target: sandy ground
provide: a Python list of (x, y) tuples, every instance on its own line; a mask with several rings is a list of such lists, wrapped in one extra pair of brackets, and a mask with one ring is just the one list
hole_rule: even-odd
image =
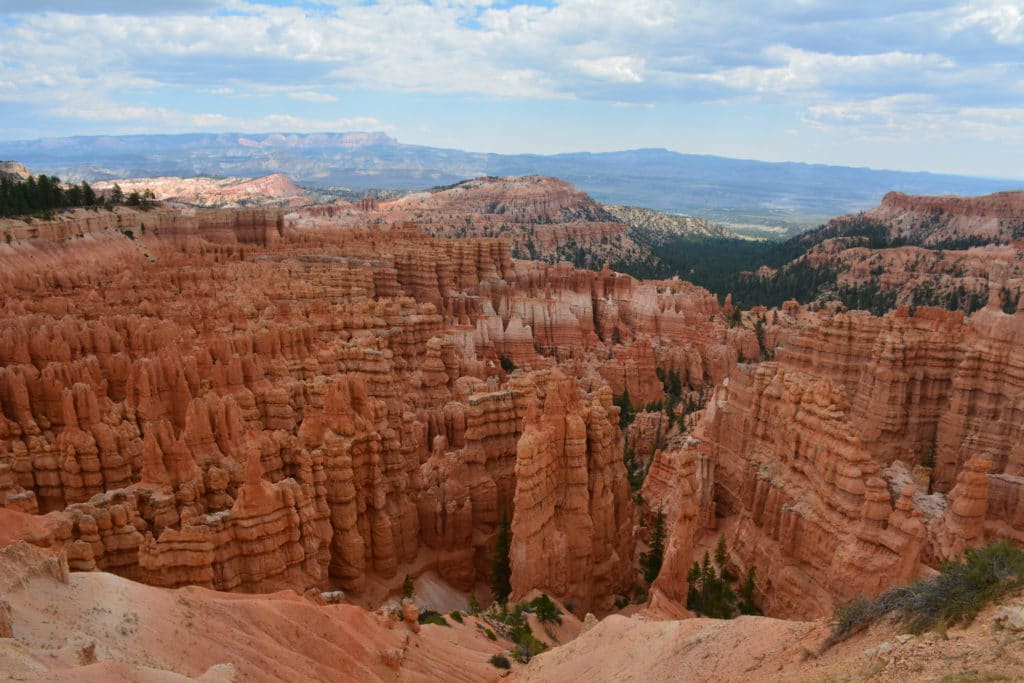
[[(612, 615), (567, 645), (538, 656), (512, 679), (532, 683), (582, 680), (591, 683), (633, 681), (639, 682), (684, 681), (810, 683), (869, 681), (934, 681), (944, 683), (966, 683), (970, 681), (1024, 681), (1024, 634), (1000, 628), (993, 622), (999, 607), (984, 610), (970, 627), (950, 629), (945, 636), (931, 632), (917, 637), (907, 634), (896, 624), (882, 623), (818, 655), (830, 627), (825, 621), (801, 622), (746, 616), (731, 620), (691, 619), (680, 621), (651, 621)], [(1024, 609), (1024, 600), (1018, 598), (1017, 605)]]
[(10, 606), (14, 638), (0, 639), (0, 680), (107, 681), (177, 681), (195, 679), (206, 681), (495, 681), (503, 673), (488, 663), (491, 656), (510, 647), (508, 642), (488, 640), (474, 618), (448, 627), (425, 625), (418, 634), (380, 614), (349, 605), (320, 606), (289, 591), (262, 595), (225, 594), (193, 587), (171, 590), (151, 587), (105, 573), (72, 573), (66, 584), (36, 568), (46, 555), (31, 547), (28, 558), (11, 559), (10, 547), (0, 552), (0, 595)]
[[(290, 591), (259, 595), (227, 594), (193, 587), (171, 590), (142, 585), (105, 572), (74, 573), (63, 583), (59, 566), (46, 551), (20, 543), (0, 551), (0, 620), (9, 606), (13, 638), (0, 638), (0, 681), (174, 682), (198, 680), (210, 683), (237, 681), (497, 681), (550, 682), (767, 681), (771, 682), (936, 681), (947, 683), (1024, 680), (1024, 632), (998, 626), (995, 619), (1000, 607), (988, 608), (969, 627), (918, 636), (903, 634), (898, 624), (882, 623), (818, 655), (830, 626), (824, 621), (804, 622), (745, 616), (732, 620), (690, 619), (657, 621), (612, 614), (581, 633), (582, 623), (567, 614), (561, 626), (530, 621), (536, 636), (554, 647), (525, 666), (514, 664), (511, 673), (493, 667), (489, 659), (514, 647), (509, 641), (487, 639), (483, 619), (466, 615), (461, 625), (448, 617), (451, 626), (423, 625), (418, 633), (384, 614), (353, 605), (319, 605)], [(440, 603), (459, 595), (427, 577), (416, 587)], [(1020, 614), (1024, 630), (1024, 597), (1008, 601)]]

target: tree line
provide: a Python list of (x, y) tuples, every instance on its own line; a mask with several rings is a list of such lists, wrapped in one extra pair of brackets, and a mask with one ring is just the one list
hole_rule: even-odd
[(155, 196), (149, 188), (142, 192), (134, 191), (127, 196), (116, 183), (105, 196), (98, 195), (86, 180), (76, 184), (63, 184), (58, 177), (41, 174), (21, 180), (5, 177), (0, 178), (0, 217), (12, 217), (38, 215), (51, 216), (53, 212), (64, 209), (102, 207), (109, 210), (120, 204), (147, 210), (155, 204)]

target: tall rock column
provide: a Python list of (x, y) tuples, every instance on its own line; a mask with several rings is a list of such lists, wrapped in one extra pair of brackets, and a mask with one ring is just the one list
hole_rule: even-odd
[(622, 436), (618, 426), (618, 412), (612, 405), (608, 389), (599, 390), (589, 405), (581, 399), (576, 381), (555, 370), (548, 384), (543, 411), (531, 400), (517, 451), (511, 554), (513, 599), (535, 588), (545, 590), (558, 597), (577, 601), (584, 608), (613, 598), (614, 593), (629, 584), (633, 547), (633, 508), (622, 458)]

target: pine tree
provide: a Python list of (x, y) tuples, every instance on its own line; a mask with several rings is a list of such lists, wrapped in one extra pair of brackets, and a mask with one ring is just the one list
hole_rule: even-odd
[(37, 206), (38, 201), (37, 184), (35, 177), (29, 176), (22, 185), (23, 190), (21, 194), (24, 199), (24, 213), (42, 208)]
[(668, 375), (668, 393), (672, 396), (678, 399), (681, 395), (681, 381), (679, 373), (675, 370), (671, 370)]
[(95, 206), (97, 203), (97, 197), (92, 187), (87, 182), (83, 180), (81, 184), (82, 201), (84, 206)]
[(76, 185), (71, 185), (65, 192), (66, 202), (68, 206), (73, 207), (82, 206), (82, 199), (81, 188)]
[(688, 588), (687, 601), (687, 608), (695, 611), (699, 601), (701, 571), (701, 567), (695, 560), (687, 575)]
[(629, 394), (628, 389), (624, 389), (623, 395), (613, 400), (613, 404), (620, 408), (620, 428), (625, 430), (632, 421), (633, 417), (633, 410)]
[(738, 608), (741, 614), (756, 615), (762, 614), (761, 610), (756, 606), (754, 599), (754, 594), (756, 586), (755, 581), (755, 569), (752, 565), (748, 571), (745, 579), (739, 591), (739, 597)]
[[(694, 563), (687, 575), (689, 586), (687, 597), (687, 608), (703, 616), (726, 619), (734, 617), (736, 609), (736, 596), (728, 579), (724, 576), (720, 576), (712, 563), (710, 553), (706, 551), (702, 563)], [(720, 543), (715, 554), (717, 558), (726, 554), (724, 544)]]
[(492, 569), (492, 580), (491, 584), (492, 594), (495, 600), (503, 605), (512, 591), (510, 581), (511, 577), (510, 554), (511, 535), (510, 522), (507, 514), (502, 513), (498, 526), (495, 547)]
[(656, 579), (662, 567), (664, 555), (664, 544), (666, 536), (665, 521), (665, 514), (660, 508), (654, 520), (649, 551), (641, 554), (640, 561), (645, 581), (650, 585)]
[(720, 536), (715, 551), (715, 562), (718, 567), (721, 577), (729, 582), (734, 578), (728, 570), (727, 566), (728, 552), (724, 535)]

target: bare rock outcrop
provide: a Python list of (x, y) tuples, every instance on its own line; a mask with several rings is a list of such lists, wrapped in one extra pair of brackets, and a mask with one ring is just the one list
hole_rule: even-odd
[(621, 441), (617, 409), (611, 405), (611, 393), (606, 388), (586, 404), (581, 398), (575, 381), (555, 371), (548, 385), (543, 410), (531, 401), (518, 447), (511, 555), (513, 598), (538, 587), (564, 599), (573, 599), (585, 607), (604, 601), (629, 585), (633, 551), (633, 509), (626, 472), (616, 448)]
[[(860, 594), (874, 594), (912, 579), (926, 563), (933, 566), (993, 537), (1020, 538), (1019, 488), (1015, 457), (1021, 441), (1015, 396), (1022, 356), (1011, 340), (1021, 340), (1017, 318), (991, 306), (965, 322), (960, 314), (920, 308), (913, 316), (904, 308), (882, 318), (856, 313), (820, 317), (789, 340), (773, 362), (738, 367), (713, 394), (693, 436), (697, 453), (713, 461), (716, 514), (738, 516), (730, 542), (744, 566), (757, 566), (759, 588), (769, 612), (786, 616), (827, 614), (836, 602)], [(656, 460), (647, 485), (661, 491), (681, 467), (666, 468), (664, 454)], [(931, 501), (919, 500), (921, 486), (932, 487), (949, 503), (937, 514)], [(921, 471), (925, 478), (886, 481), (895, 462), (906, 472)]]

